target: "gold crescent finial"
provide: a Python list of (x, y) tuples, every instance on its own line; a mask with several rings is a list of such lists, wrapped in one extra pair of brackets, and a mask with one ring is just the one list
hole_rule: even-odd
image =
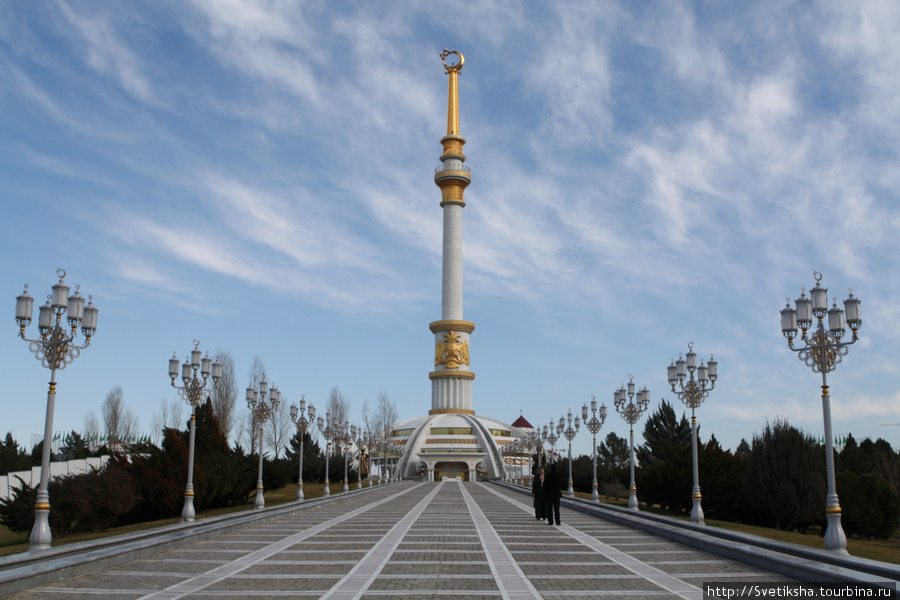
[[(464, 64), (464, 56), (460, 52), (456, 51), (451, 51), (445, 48), (440, 55), (443, 65), (448, 75), (451, 71), (460, 72)], [(451, 55), (456, 55), (459, 60), (457, 64), (451, 65), (447, 65), (446, 59)]]
[(823, 277), (821, 273), (817, 271), (814, 271), (813, 273), (815, 278), (818, 284), (821, 281), (822, 277)]

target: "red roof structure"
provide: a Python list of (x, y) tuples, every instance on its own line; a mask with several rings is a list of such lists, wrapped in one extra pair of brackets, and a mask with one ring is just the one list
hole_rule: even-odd
[(519, 428), (524, 428), (535, 429), (524, 417), (520, 415), (520, 416), (516, 421), (512, 423), (512, 426)]

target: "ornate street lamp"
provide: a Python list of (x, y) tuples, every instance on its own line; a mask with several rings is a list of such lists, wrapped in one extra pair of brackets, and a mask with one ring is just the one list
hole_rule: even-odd
[(387, 448), (384, 435), (380, 434), (375, 434), (375, 443), (378, 444), (378, 450), (381, 454), (380, 460), (376, 457), (376, 461), (378, 464), (378, 483), (384, 484), (387, 483), (387, 460), (385, 457), (385, 453), (387, 452)]
[(532, 434), (534, 432), (529, 432), (519, 439), (519, 453), (517, 463), (519, 481), (520, 485), (525, 486), (529, 484), (526, 481), (527, 477), (524, 467), (530, 462), (531, 448), (533, 439)]
[(570, 409), (567, 416), (567, 423), (564, 424), (563, 417), (560, 417), (560, 424), (563, 428), (562, 433), (568, 441), (568, 453), (569, 475), (567, 495), (574, 498), (574, 493), (572, 471), (572, 441), (580, 429), (580, 417), (574, 417), (574, 430), (573, 427), (573, 416)]
[(344, 455), (345, 469), (342, 488), (342, 492), (349, 492), (348, 477), (348, 453), (350, 444), (352, 440), (349, 421), (345, 420), (339, 427), (337, 442), (341, 444), (342, 448), (342, 454)]
[(298, 485), (296, 500), (300, 501), (304, 501), (303, 478), (303, 469), (304, 447), (305, 435), (310, 424), (315, 418), (315, 406), (310, 402), (307, 419), (305, 395), (301, 395), (299, 410), (296, 404), (292, 404), (290, 408), (290, 415), (292, 420), (297, 428), (300, 438), (299, 468)]
[(546, 455), (543, 444), (545, 440), (542, 434), (542, 429), (540, 428), (533, 431), (533, 444), (535, 447), (536, 465), (532, 465), (532, 480), (536, 475), (538, 468), (543, 467), (546, 460)]
[[(849, 297), (844, 302), (844, 311), (837, 307), (835, 297), (831, 309), (827, 309), (827, 289), (821, 286), (822, 273), (814, 272), (816, 283), (810, 294), (811, 299), (806, 297), (805, 288), (801, 288), (801, 297), (795, 301), (795, 308), (790, 308), (790, 299), (787, 299), (787, 306), (781, 311), (782, 331), (788, 342), (789, 349), (798, 353), (798, 357), (816, 373), (822, 373), (822, 400), (825, 437), (827, 487), (826, 504), (827, 526), (825, 536), (826, 549), (846, 554), (846, 537), (841, 524), (841, 509), (836, 491), (833, 450), (830, 402), (826, 374), (834, 370), (848, 352), (848, 346), (856, 342), (861, 324), (860, 299), (854, 298), (851, 287)], [(807, 346), (795, 349), (793, 342), (797, 335), (798, 325), (802, 333), (800, 338)], [(845, 324), (851, 328), (852, 338), (849, 342), (841, 342), (845, 334)], [(815, 329), (808, 334), (813, 325), (813, 316), (818, 320)], [(828, 329), (823, 325), (826, 313), (828, 317)]]
[(511, 443), (501, 448), (501, 456), (503, 460), (502, 466), (503, 468), (502, 479), (506, 482), (511, 482), (511, 470), (510, 466), (511, 452), (511, 447), (514, 442)]
[(556, 443), (560, 438), (563, 427), (562, 418), (559, 424), (555, 424), (551, 418), (550, 424), (544, 426), (542, 436), (543, 440), (551, 445), (551, 458), (554, 458), (551, 462), (555, 462), (556, 454)]
[[(695, 409), (699, 407), (714, 387), (717, 376), (717, 363), (711, 354), (709, 362), (705, 366), (702, 359), (699, 368), (696, 363), (696, 355), (693, 351), (693, 341), (684, 360), (679, 353), (679, 361), (673, 361), (668, 368), (668, 379), (673, 391), (685, 405), (691, 408), (693, 473), (692, 506), (691, 519), (695, 524), (705, 525), (704, 516), (701, 504), (702, 496), (700, 491), (699, 480), (697, 425), (695, 414)], [(676, 390), (676, 384), (681, 388)], [(693, 378), (697, 372), (697, 379)]]
[(358, 456), (358, 476), (356, 489), (362, 489), (362, 473), (365, 457), (365, 447), (364, 449), (365, 438), (364, 429), (360, 426), (353, 425), (351, 428), (351, 435), (352, 441), (356, 444)]
[(323, 492), (323, 497), (330, 496), (329, 464), (331, 445), (331, 440), (335, 438), (337, 434), (338, 425), (336, 419), (333, 419), (330, 411), (326, 411), (326, 418), (319, 416), (317, 422), (318, 429), (322, 434), (326, 441), (326, 461), (325, 476)]
[(373, 468), (377, 467), (376, 460), (377, 462), (377, 436), (370, 431), (366, 431), (365, 444), (367, 449), (368, 471), (368, 486), (371, 487), (378, 484), (378, 480), (377, 477), (373, 478)]
[(515, 441), (514, 473), (517, 485), (524, 485), (522, 470), (522, 454), (526, 449), (526, 443), (523, 438)]
[(193, 481), (195, 437), (196, 420), (195, 413), (197, 407), (206, 402), (212, 390), (206, 388), (207, 381), (211, 374), (215, 388), (222, 375), (223, 367), (217, 360), (213, 363), (207, 354), (202, 360), (198, 340), (194, 340), (195, 348), (191, 351), (190, 356), (181, 367), (181, 376), (184, 386), (176, 386), (175, 382), (179, 372), (179, 361), (175, 352), (169, 361), (169, 373), (171, 384), (191, 407), (187, 483), (185, 491), (185, 499), (182, 515), (182, 522), (191, 522), (195, 520)]
[[(25, 337), (25, 330), (32, 320), (34, 298), (28, 294), (27, 284), (21, 296), (17, 296), (16, 311), (16, 321), (20, 329), (20, 337), (29, 344), (29, 348), (44, 367), (51, 370), (46, 410), (42, 454), (40, 482), (35, 505), (35, 522), (31, 533), (29, 552), (50, 549), (52, 538), (49, 523), (49, 513), (50, 509), (48, 487), (49, 482), (53, 424), (56, 390), (56, 372), (63, 369), (80, 355), (80, 351), (88, 347), (97, 326), (98, 309), (93, 305), (91, 296), (86, 307), (78, 285), (74, 294), (67, 297), (70, 287), (64, 284), (65, 270), (57, 269), (59, 282), (53, 286), (46, 304), (39, 308), (38, 340)], [(84, 344), (80, 346), (74, 343), (80, 324), (85, 339)], [(64, 313), (69, 327), (62, 323)]]
[[(541, 433), (537, 430), (532, 430), (528, 435), (529, 449), (534, 448), (534, 453), (537, 457), (538, 466), (540, 466), (542, 451)], [(536, 470), (533, 464), (531, 466), (531, 476), (529, 480), (532, 484)]]
[(383, 441), (383, 458), (386, 475), (386, 482), (393, 482), (397, 481), (396, 464), (396, 458), (394, 454), (394, 449), (390, 438), (391, 434), (391, 430), (389, 429), (384, 432)]
[(515, 485), (519, 483), (516, 471), (517, 459), (521, 444), (520, 440), (514, 440), (504, 447), (504, 452), (505, 458), (504, 465), (505, 477), (506, 481)]
[(615, 392), (614, 401), (616, 410), (630, 426), (630, 482), (628, 508), (635, 511), (639, 510), (637, 497), (634, 470), (634, 434), (633, 427), (647, 408), (649, 403), (649, 392), (645, 386), (638, 394), (638, 401), (634, 401), (635, 394), (634, 389), (633, 377), (630, 377), (627, 392), (624, 386)]
[(374, 461), (374, 465), (378, 470), (378, 474), (372, 482), (372, 474), (370, 470), (370, 486), (374, 485), (378, 485), (382, 483), (381, 478), (381, 469), (378, 460), (378, 454), (380, 446), (380, 437), (375, 433), (369, 432), (368, 437), (368, 443), (370, 451), (370, 467)]
[[(263, 451), (264, 425), (273, 415), (280, 403), (280, 393), (277, 387), (268, 388), (265, 372), (262, 377), (257, 389), (249, 386), (246, 391), (246, 397), (248, 405), (252, 413), (254, 422), (259, 423), (259, 453), (258, 480), (254, 508), (259, 509), (263, 508), (265, 504), (263, 493)], [(268, 394), (269, 401), (265, 402)]]
[(588, 420), (588, 408), (587, 404), (583, 405), (582, 410), (582, 419), (585, 425), (592, 434), (592, 469), (593, 473), (592, 494), (591, 499), (599, 503), (599, 496), (596, 466), (596, 451), (597, 447), (596, 440), (596, 435), (600, 430), (604, 423), (607, 415), (607, 409), (604, 403), (600, 406), (599, 419), (597, 417), (597, 403), (595, 398), (592, 394), (591, 411), (591, 418)]

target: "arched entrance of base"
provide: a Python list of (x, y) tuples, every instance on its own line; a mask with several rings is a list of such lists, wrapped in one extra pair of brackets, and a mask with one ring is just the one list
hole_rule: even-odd
[(442, 461), (436, 463), (434, 468), (436, 481), (440, 481), (445, 477), (452, 479), (458, 477), (464, 481), (469, 481), (469, 470), (467, 462), (458, 462)]

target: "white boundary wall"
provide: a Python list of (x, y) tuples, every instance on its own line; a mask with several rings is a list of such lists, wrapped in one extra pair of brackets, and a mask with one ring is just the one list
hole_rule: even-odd
[[(92, 468), (100, 468), (108, 462), (109, 456), (105, 455), (100, 457), (57, 462), (50, 462), (50, 478), (56, 477), (80, 474), (88, 471)], [(0, 476), (0, 499), (9, 499), (14, 491), (20, 486), (19, 477), (29, 486), (37, 487), (40, 481), (41, 466), (34, 466), (31, 470), (11, 472), (7, 475)]]

